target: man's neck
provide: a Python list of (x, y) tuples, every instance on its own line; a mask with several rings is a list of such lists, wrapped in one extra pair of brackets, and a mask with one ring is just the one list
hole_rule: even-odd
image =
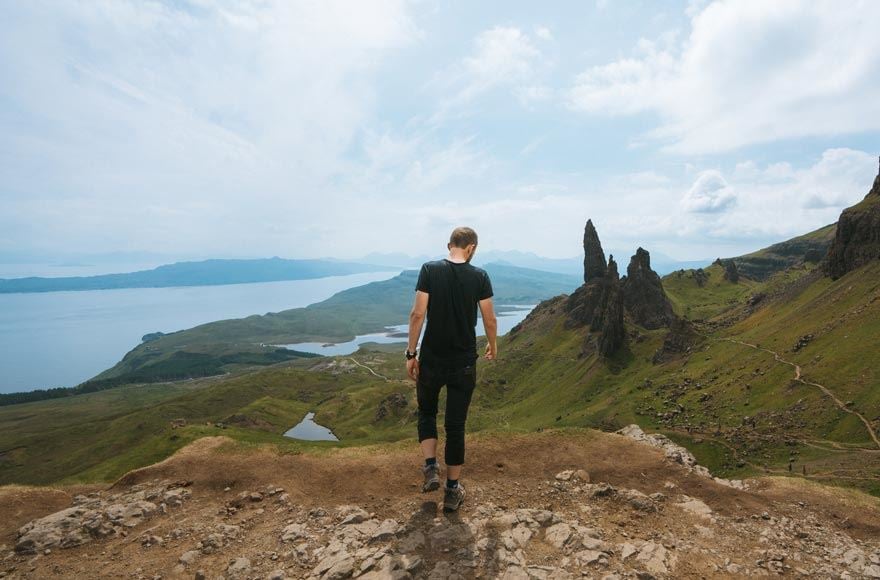
[(455, 252), (450, 252), (447, 258), (450, 261), (456, 263), (465, 263), (467, 260), (466, 256)]

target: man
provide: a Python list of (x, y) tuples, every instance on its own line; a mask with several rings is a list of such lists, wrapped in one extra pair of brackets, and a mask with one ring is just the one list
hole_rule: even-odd
[[(436, 460), (437, 434), (436, 416), (440, 389), (445, 385), (447, 389), (445, 420), (446, 440), (445, 444), (446, 484), (444, 495), (444, 511), (456, 511), (464, 501), (465, 490), (459, 479), (464, 462), (465, 424), (475, 384), (477, 355), (475, 329), (479, 305), (488, 342), (485, 355), (488, 361), (497, 357), (497, 324), (492, 301), (493, 292), (489, 276), (485, 271), (470, 264), (477, 247), (477, 234), (472, 228), (460, 227), (451, 232), (448, 258), (423, 264), (419, 273), (414, 304), (410, 315), (408, 347), (405, 354), (408, 376), (416, 382), (418, 406), (418, 436), (425, 461), (423, 492), (435, 491), (440, 487), (439, 468)], [(427, 323), (420, 350), (416, 352), (417, 343), (426, 315)]]

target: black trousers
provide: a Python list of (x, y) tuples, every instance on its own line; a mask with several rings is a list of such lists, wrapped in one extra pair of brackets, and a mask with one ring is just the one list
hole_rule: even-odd
[(455, 466), (464, 464), (465, 444), (465, 425), (468, 411), (475, 385), (476, 363), (465, 366), (420, 363), (417, 385), (418, 417), (418, 433), (420, 442), (426, 439), (437, 438), (437, 417), (439, 393), (442, 387), (447, 386), (447, 396), (444, 425), (446, 433), (445, 452), (445, 464)]

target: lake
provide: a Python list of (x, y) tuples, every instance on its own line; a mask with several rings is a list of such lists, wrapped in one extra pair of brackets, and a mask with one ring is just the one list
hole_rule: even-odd
[(388, 271), (329, 277), (317, 279), (214, 286), (73, 291), (26, 294), (0, 294), (0, 392), (6, 393), (44, 388), (75, 386), (117, 363), (124, 354), (140, 343), (143, 335), (154, 331), (171, 332), (218, 320), (236, 318), (306, 306), (326, 299), (339, 291), (396, 276), (400, 271)]
[[(385, 332), (365, 334), (356, 336), (354, 340), (341, 343), (331, 343), (309, 342), (280, 345), (272, 345), (302, 352), (321, 354), (326, 356), (345, 355), (356, 352), (361, 344), (371, 342), (383, 344), (407, 342), (408, 323), (403, 325), (387, 326)], [(514, 305), (498, 305), (496, 315), (498, 322), (498, 336), (505, 334), (528, 315), (535, 305), (524, 306)], [(482, 319), (478, 318), (477, 327), (478, 336), (483, 336)]]
[(302, 421), (295, 426), (284, 433), (285, 436), (296, 439), (314, 441), (326, 440), (333, 441), (339, 441), (329, 428), (317, 424), (314, 420), (315, 412), (308, 412)]

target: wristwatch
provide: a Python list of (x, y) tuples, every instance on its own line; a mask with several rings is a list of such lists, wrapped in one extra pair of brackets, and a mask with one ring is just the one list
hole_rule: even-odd
[(417, 350), (416, 352), (412, 352), (407, 349), (406, 351), (405, 349), (405, 354), (406, 360), (410, 360), (416, 358), (417, 354)]

